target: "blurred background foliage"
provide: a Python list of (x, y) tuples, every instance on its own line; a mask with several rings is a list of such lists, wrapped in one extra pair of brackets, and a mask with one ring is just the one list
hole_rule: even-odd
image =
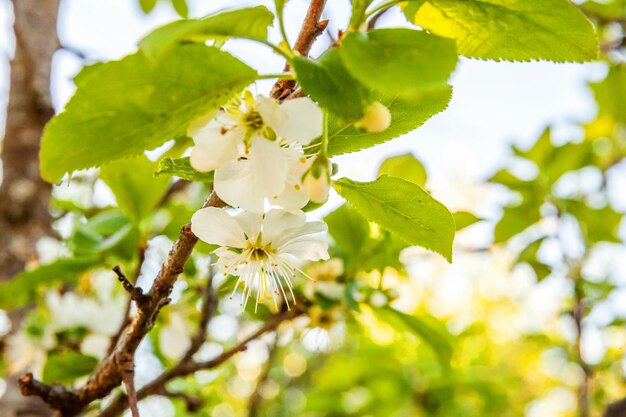
[[(581, 134), (572, 141), (556, 141), (549, 126), (528, 150), (512, 146), (510, 160), (482, 184), (475, 184), (475, 193), (494, 190), (507, 195), (499, 218), (481, 219), (469, 205), (454, 214), (461, 236), (479, 223), (493, 227), (493, 243), (487, 246), (456, 244), (454, 266), (427, 251), (407, 246), (357, 214), (347, 203), (324, 215), (332, 238), (331, 261), (304, 267), (316, 283), (300, 280), (296, 295), (309, 307), (308, 315), (282, 325), (276, 334), (266, 335), (230, 361), (216, 369), (173, 381), (165, 394), (144, 401), (141, 415), (229, 417), (240, 416), (495, 416), (586, 416), (603, 414), (608, 405), (626, 397), (624, 318), (606, 308), (616, 293), (623, 290), (616, 275), (624, 264), (615, 249), (623, 245), (622, 212), (613, 207), (611, 193), (623, 193), (623, 162), (626, 151), (626, 66), (624, 62), (626, 3), (622, 0), (604, 2), (586, 1), (581, 6), (598, 27), (608, 72), (606, 79), (590, 85), (599, 109), (596, 118), (577, 127)], [(209, 192), (210, 178), (203, 184), (152, 176), (158, 164), (144, 157), (112, 163), (99, 171), (79, 172), (68, 185), (54, 189), (52, 203), (56, 234), (68, 244), (54, 238), (42, 239), (48, 259), (0, 286), (0, 308), (6, 312), (30, 306), (20, 329), (9, 335), (4, 329), (1, 371), (7, 375), (30, 370), (47, 382), (79, 383), (107, 352), (130, 306), (109, 267), (118, 264), (140, 284), (155, 273), (180, 229)], [(197, 326), (199, 302), (206, 285), (212, 285), (221, 300), (209, 328), (209, 339), (197, 355), (206, 361), (227, 349), (271, 314), (267, 308), (239, 313), (239, 305), (228, 300), (234, 282), (219, 276), (209, 279), (210, 246), (200, 245), (177, 283), (171, 307), (163, 310), (154, 331), (138, 352), (138, 385), (147, 382), (181, 359)], [(410, 153), (386, 158), (378, 172), (398, 176), (428, 188), (430, 183), (424, 165)], [(118, 204), (97, 204), (94, 197), (106, 184)], [(539, 285), (559, 294), (558, 306), (543, 295), (528, 296)], [(172, 6), (181, 17), (188, 13), (185, 1), (172, 0)], [(157, 1), (140, 0), (141, 9), (148, 14)], [(182, 146), (173, 146), (164, 156), (180, 156)]]

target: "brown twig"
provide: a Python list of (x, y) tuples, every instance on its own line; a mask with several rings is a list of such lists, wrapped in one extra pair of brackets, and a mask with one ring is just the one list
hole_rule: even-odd
[[(179, 238), (172, 248), (161, 268), (150, 290), (145, 296), (145, 302), (121, 336), (115, 348), (99, 365), (85, 384), (77, 390), (72, 390), (58, 386), (57, 390), (64, 392), (63, 398), (74, 397), (71, 406), (58, 401), (48, 403), (53, 408), (60, 411), (63, 417), (72, 417), (78, 414), (89, 404), (94, 401), (105, 397), (115, 388), (121, 384), (124, 373), (124, 364), (128, 363), (128, 358), (132, 358), (139, 344), (152, 328), (160, 310), (169, 303), (169, 296), (176, 281), (198, 240), (196, 236), (191, 232), (191, 228), (189, 224), (182, 227)], [(225, 205), (213, 191), (202, 207), (224, 207)], [(45, 401), (50, 398), (39, 395), (39, 391), (26, 390), (22, 387), (23, 392), (27, 395), (38, 395)]]
[[(293, 47), (293, 50), (302, 56), (308, 56), (311, 48), (317, 37), (323, 33), (328, 24), (328, 20), (320, 20), (327, 0), (311, 0), (310, 4), (298, 35)], [(278, 80), (274, 85), (271, 92), (271, 96), (278, 99), (284, 99), (292, 93), (296, 84), (295, 80)], [(284, 72), (289, 71), (290, 67), (287, 63), (284, 68)]]
[[(290, 320), (306, 312), (302, 309), (294, 309), (290, 311), (284, 311), (273, 316), (264, 323), (259, 329), (230, 349), (224, 352), (212, 360), (199, 362), (191, 359), (186, 360), (182, 360), (175, 366), (162, 374), (154, 380), (137, 391), (137, 399), (140, 400), (152, 395), (157, 395), (163, 392), (163, 388), (170, 381), (176, 378), (186, 376), (201, 370), (206, 370), (215, 368), (225, 362), (236, 354), (247, 349), (248, 344), (262, 335), (268, 332), (275, 330), (279, 325), (285, 321)], [(110, 403), (104, 410), (102, 410), (98, 417), (114, 417), (119, 415), (127, 408), (128, 400), (126, 395), (121, 395)]]
[(367, 26), (367, 30), (370, 31), (374, 29), (375, 29), (377, 23), (380, 18), (392, 8), (390, 6), (379, 11), (368, 21)]
[(126, 388), (128, 400), (128, 404), (131, 411), (132, 417), (140, 417), (138, 408), (138, 404), (137, 393), (135, 388), (134, 377), (134, 357), (128, 357), (126, 362), (122, 364), (122, 380)]
[(193, 182), (181, 179), (178, 179), (170, 185), (161, 198), (156, 207), (161, 207), (165, 206), (174, 195), (187, 189), (191, 183)]
[(112, 269), (116, 274), (118, 276), (118, 280), (122, 283), (123, 287), (130, 296), (130, 300), (135, 301), (139, 309), (144, 308), (146, 304), (150, 301), (147, 295), (143, 294), (143, 290), (139, 287), (137, 287), (132, 283), (127, 278), (122, 271), (120, 266), (116, 264)]
[(626, 417), (626, 398), (616, 402), (609, 405), (603, 415), (603, 417)]
[(77, 412), (76, 406), (78, 403), (78, 399), (76, 395), (59, 384), (47, 385), (35, 380), (32, 373), (27, 373), (21, 377), (18, 381), (21, 393), (25, 396), (37, 396), (52, 407), (58, 410), (62, 414), (71, 414)]
[[(131, 321), (130, 316), (131, 307), (133, 299), (130, 296), (126, 305), (123, 322), (121, 324), (116, 334), (112, 336), (110, 342), (109, 347), (107, 351), (107, 355), (111, 354), (124, 331)], [(134, 285), (137, 281), (141, 273), (141, 268), (145, 259), (145, 253), (147, 249), (147, 246), (145, 242), (143, 242), (139, 245), (138, 252), (138, 259), (137, 264), (135, 268), (134, 274), (134, 278), (132, 284)]]

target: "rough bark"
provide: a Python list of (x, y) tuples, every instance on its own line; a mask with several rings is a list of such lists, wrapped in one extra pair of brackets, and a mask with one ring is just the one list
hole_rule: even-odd
[[(5, 280), (22, 271), (26, 263), (35, 259), (35, 242), (50, 232), (50, 219), (48, 204), (51, 186), (40, 179), (38, 153), (43, 127), (53, 114), (50, 93), (50, 77), (52, 56), (58, 47), (56, 26), (59, 0), (13, 0), (14, 14), (15, 54), (10, 66), (9, 97), (6, 118), (6, 127), (2, 141), (2, 181), (0, 185), (0, 281)], [(27, 416), (40, 416), (51, 415), (48, 406), (40, 399), (26, 399), (20, 395), (16, 378), (8, 378), (7, 391), (0, 401), (0, 417)]]
[(50, 219), (48, 204), (51, 186), (40, 179), (38, 153), (43, 127), (53, 114), (49, 87), (52, 55), (58, 48), (56, 25), (59, 0), (13, 0), (15, 18), (14, 29), (16, 41), (15, 53), (10, 70), (10, 89), (4, 139), (2, 145), (3, 174), (0, 189), (0, 280), (5, 280), (22, 271), (25, 264), (36, 258), (35, 243), (39, 238), (48, 234), (50, 229)]
[[(320, 20), (322, 16), (324, 8), (326, 4), (326, 0), (311, 0), (311, 1), (297, 38), (292, 49), (302, 56), (308, 56), (312, 46), (317, 38), (321, 35), (328, 25), (328, 20)], [(278, 80), (273, 87), (270, 95), (275, 98), (280, 99), (285, 99), (292, 93), (296, 85), (295, 80)], [(289, 65), (285, 64), (284, 71), (289, 71)]]

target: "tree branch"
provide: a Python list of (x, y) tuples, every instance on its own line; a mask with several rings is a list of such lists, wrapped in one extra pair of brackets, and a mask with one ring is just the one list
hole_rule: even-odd
[[(153, 327), (160, 309), (169, 303), (169, 296), (172, 290), (173, 286), (197, 243), (198, 239), (191, 231), (191, 226), (188, 224), (182, 227), (179, 238), (172, 248), (160, 270), (149, 292), (145, 295), (146, 299), (144, 304), (120, 338), (115, 348), (100, 364), (85, 384), (76, 391), (60, 387), (56, 389), (65, 391), (64, 399), (71, 395), (75, 398), (70, 408), (65, 404), (57, 402), (52, 403), (48, 402), (52, 408), (59, 410), (64, 417), (71, 417), (76, 415), (89, 404), (94, 401), (103, 398), (122, 383), (125, 367), (142, 340)], [(202, 207), (224, 207), (225, 205), (213, 191)], [(37, 391), (21, 389), (27, 395), (35, 395), (40, 396)]]
[[(328, 20), (320, 20), (327, 0), (311, 0), (310, 4), (303, 22), (300, 31), (292, 49), (302, 56), (308, 56), (311, 48), (317, 37), (323, 33), (328, 24)], [(278, 80), (273, 87), (271, 92), (271, 96), (278, 99), (284, 99), (292, 93), (296, 84), (296, 80)], [(285, 64), (284, 71), (289, 71), (289, 65)]]
[(626, 417), (626, 398), (616, 402), (609, 405), (602, 417)]
[[(126, 307), (123, 321), (115, 335), (111, 337), (109, 348), (106, 355), (110, 355), (115, 348), (119, 340), (125, 329), (131, 322), (129, 315), (130, 315), (132, 301), (132, 297), (129, 297)], [(147, 246), (145, 242), (143, 242), (139, 245), (138, 252), (138, 259), (137, 264), (135, 268), (134, 274), (134, 278), (132, 284), (134, 285), (137, 281), (141, 273), (141, 268), (145, 259), (145, 253), (147, 249)]]
[(76, 412), (75, 404), (77, 404), (78, 398), (73, 392), (69, 391), (64, 387), (60, 385), (47, 385), (35, 380), (32, 373), (27, 373), (18, 380), (19, 386), (23, 396), (37, 396), (53, 408), (59, 410), (63, 414)]
[[(206, 370), (215, 368), (225, 362), (236, 354), (247, 349), (247, 345), (252, 341), (258, 338), (265, 333), (275, 330), (279, 325), (285, 321), (290, 320), (305, 313), (305, 310), (295, 308), (290, 311), (284, 311), (273, 316), (256, 331), (233, 347), (212, 360), (199, 362), (189, 359), (184, 359), (175, 366), (162, 374), (157, 378), (145, 386), (138, 390), (137, 395), (139, 401), (149, 396), (162, 394), (167, 383), (176, 378), (186, 376), (201, 370)], [(126, 395), (121, 395), (110, 403), (104, 410), (102, 410), (98, 417), (115, 417), (122, 413), (127, 407), (128, 403), (128, 399)]]
[(139, 309), (142, 309), (147, 302), (149, 302), (149, 297), (145, 295), (140, 287), (136, 287), (134, 284), (129, 281), (122, 271), (120, 266), (116, 265), (113, 269), (126, 292), (128, 293), (131, 301), (135, 301)]

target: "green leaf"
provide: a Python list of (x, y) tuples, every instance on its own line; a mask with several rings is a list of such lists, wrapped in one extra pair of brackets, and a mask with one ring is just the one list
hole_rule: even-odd
[(143, 220), (149, 218), (162, 197), (169, 184), (168, 177), (154, 178), (153, 174), (156, 164), (143, 155), (134, 158), (115, 161), (101, 168), (100, 175), (102, 179), (111, 189), (121, 210), (128, 215), (135, 224), (139, 224)]
[(336, 244), (334, 256), (338, 256), (343, 259), (346, 270), (350, 271), (356, 269), (368, 271), (374, 269), (383, 270), (387, 265), (403, 271), (404, 265), (399, 261), (400, 252), (408, 246), (404, 241), (393, 236), (385, 230), (380, 230), (377, 236), (370, 236), (370, 223), (346, 202), (323, 219), (327, 223), (329, 232)]
[(591, 149), (589, 142), (575, 143), (567, 143), (558, 147), (553, 144), (551, 140), (551, 129), (547, 128), (540, 137), (530, 149), (525, 151), (513, 146), (513, 149), (516, 155), (530, 160), (535, 163), (540, 172), (540, 177), (544, 179), (547, 185), (552, 185), (563, 175), (568, 172), (584, 167), (590, 160)]
[(408, 153), (403, 155), (394, 156), (386, 159), (381, 165), (378, 172), (378, 176), (386, 174), (392, 176), (404, 179), (422, 187), (426, 185), (427, 174), (426, 170), (422, 163), (412, 154)]
[(172, 4), (172, 5), (174, 9), (178, 15), (184, 18), (187, 18), (189, 13), (188, 6), (186, 0), (171, 0)]
[(128, 56), (119, 61), (110, 62), (91, 69), (88, 76), (80, 78), (77, 91), (67, 105), (65, 111), (53, 118), (44, 131), (40, 158), (43, 178), (51, 182), (58, 182), (66, 172), (101, 165), (116, 159), (137, 155), (148, 149), (154, 148), (186, 130), (188, 124), (194, 119), (215, 110), (256, 78), (256, 72), (229, 54), (214, 48), (196, 44), (179, 46), (165, 61), (155, 66), (141, 53)]
[(380, 133), (366, 133), (352, 126), (350, 122), (331, 115), (329, 122), (329, 155), (335, 155), (358, 151), (387, 141), (411, 132), (423, 124), (432, 116), (446, 109), (452, 95), (452, 89), (449, 85), (439, 89), (426, 92), (409, 100), (373, 93), (372, 98), (388, 107), (392, 117), (392, 122), (390, 127)]
[(400, 255), (402, 251), (409, 246), (404, 240), (397, 237), (386, 230), (381, 229), (377, 237), (365, 242), (364, 248), (354, 262), (363, 270), (368, 271), (375, 269), (376, 270), (382, 271), (387, 267), (392, 267), (399, 271), (405, 271), (405, 266), (400, 260)]
[(294, 57), (293, 66), (296, 72), (297, 79), (303, 90), (323, 107), (351, 122), (359, 119), (363, 114), (365, 106), (371, 102), (370, 91), (353, 77), (346, 68), (337, 49), (331, 49), (321, 56), (316, 62), (302, 57)]
[(532, 242), (525, 248), (521, 251), (516, 262), (516, 263), (523, 262), (529, 264), (532, 268), (536, 275), (538, 283), (539, 282), (546, 278), (552, 272), (551, 268), (547, 265), (538, 260), (537, 255), (540, 248), (546, 237), (543, 237)]
[(546, 196), (547, 191), (542, 181), (534, 180), (528, 181), (520, 179), (507, 170), (503, 169), (495, 174), (489, 181), (508, 187), (512, 191), (518, 193), (522, 198), (522, 204), (533, 204), (538, 208), (543, 202)]
[(613, 119), (622, 123), (626, 123), (626, 113), (624, 110), (626, 107), (626, 98), (624, 94), (626, 90), (626, 65), (622, 64), (611, 67), (608, 76), (601, 82), (591, 84), (599, 109), (600, 114), (611, 116)]
[(23, 272), (10, 280), (0, 284), (0, 309), (9, 310), (19, 307), (33, 301), (37, 293), (58, 284), (68, 284), (76, 282), (80, 274), (96, 266), (99, 262), (98, 258), (90, 256), (91, 257), (62, 258), (48, 264), (38, 266), (34, 269)]
[(454, 218), (456, 227), (456, 232), (470, 226), (482, 220), (482, 219), (469, 212), (463, 211), (458, 211), (453, 213)]
[(253, 7), (223, 12), (208, 16), (202, 19), (191, 19), (175, 21), (156, 29), (145, 37), (139, 43), (140, 49), (151, 59), (163, 58), (175, 48), (177, 44), (185, 42), (204, 42), (208, 40), (226, 40), (233, 37), (261, 40), (267, 39), (268, 26), (272, 25), (274, 16), (268, 9), (262, 6)]
[(503, 185), (509, 188), (514, 188), (519, 187), (522, 185), (526, 185), (527, 181), (525, 181), (519, 178), (506, 169), (501, 169), (494, 174), (488, 181), (502, 185)]
[(139, 3), (142, 10), (146, 14), (152, 11), (156, 5), (157, 1), (158, 0), (139, 0)]
[(593, 26), (573, 3), (567, 0), (424, 0), (416, 10), (415, 5), (404, 10), (410, 21), (439, 36), (456, 39), (459, 52), (463, 55), (474, 58), (517, 61), (546, 60), (561, 62), (584, 62), (593, 60), (597, 57), (599, 48), (597, 38)]
[(207, 173), (203, 173), (196, 170), (190, 165), (189, 157), (175, 159), (173, 158), (165, 158), (159, 161), (158, 167), (154, 173), (155, 176), (175, 176), (185, 180), (203, 182), (212, 184), (214, 175), (213, 171)]
[(525, 230), (532, 225), (539, 221), (541, 217), (539, 206), (533, 202), (511, 207), (504, 208), (503, 216), (496, 225), (494, 232), (494, 243), (501, 243), (506, 241)]
[(68, 351), (58, 354), (52, 354), (48, 356), (43, 371), (43, 382), (48, 384), (55, 383), (62, 383), (67, 384), (71, 383), (78, 378), (90, 374), (95, 368), (98, 363), (98, 359), (94, 357), (85, 355), (81, 353), (73, 351)]
[(585, 240), (592, 244), (603, 241), (617, 243), (621, 242), (619, 235), (619, 229), (623, 214), (616, 211), (609, 205), (599, 208), (590, 207), (583, 202), (577, 200), (563, 199), (561, 205), (567, 213), (572, 214), (577, 220), (579, 224)]
[(356, 182), (346, 178), (339, 179), (333, 184), (338, 193), (347, 200), (366, 218), (397, 235), (411, 245), (418, 245), (442, 255), (450, 262), (452, 258), (452, 247), (455, 231), (454, 219), (446, 207), (417, 185), (399, 178), (384, 175), (372, 182), (366, 183)]
[(346, 35), (341, 42), (340, 52), (346, 67), (357, 80), (371, 88), (393, 95), (408, 97), (422, 94), (426, 90), (444, 87), (456, 65), (458, 58), (454, 41), (429, 34), (423, 31), (408, 29), (380, 29), (367, 32), (353, 32)]
[(603, 0), (599, 1), (587, 1), (581, 4), (580, 7), (585, 13), (600, 17), (606, 20), (618, 20), (623, 19), (626, 14), (626, 0), (615, 0), (607, 2)]
[(514, 153), (518, 156), (531, 160), (541, 169), (546, 165), (546, 162), (550, 157), (555, 147), (554, 146), (551, 141), (551, 129), (547, 127), (531, 148), (525, 151), (513, 146)]
[(69, 240), (70, 247), (73, 249), (75, 255), (80, 256), (88, 256), (97, 255), (112, 251), (126, 259), (131, 259), (135, 254), (139, 237), (139, 233), (137, 229), (125, 214), (116, 209), (112, 209), (97, 214), (88, 220), (86, 224), (80, 224), (77, 226)]
[(410, 331), (423, 340), (431, 347), (439, 359), (442, 366), (447, 369), (449, 367), (453, 352), (452, 335), (449, 333), (444, 324), (432, 316), (422, 313), (419, 316), (406, 314), (390, 307), (384, 307), (375, 311), (380, 318), (391, 324), (396, 328)]
[(363, 245), (369, 238), (370, 229), (369, 224), (361, 215), (347, 203), (346, 203), (323, 218), (328, 226), (328, 230), (333, 239), (343, 252), (348, 255), (355, 254), (357, 257), (361, 252)]

